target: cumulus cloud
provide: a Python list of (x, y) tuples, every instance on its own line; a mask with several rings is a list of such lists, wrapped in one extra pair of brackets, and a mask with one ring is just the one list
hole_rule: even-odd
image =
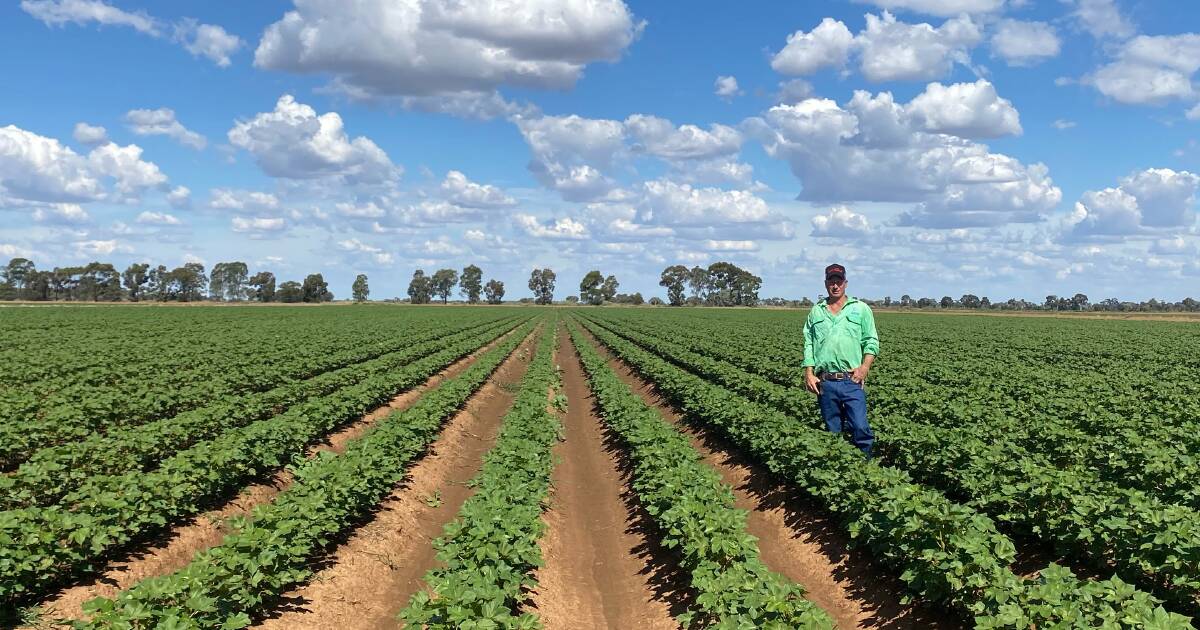
[(132, 248), (114, 239), (103, 240), (99, 239), (91, 240), (80, 240), (73, 243), (74, 248), (79, 255), (87, 257), (97, 257), (110, 255), (114, 253), (132, 253)]
[(207, 58), (221, 68), (228, 67), (231, 63), (230, 55), (242, 47), (244, 43), (240, 38), (227, 32), (223, 27), (211, 24), (202, 24), (192, 19), (185, 19), (175, 25), (175, 38), (180, 42), (186, 50), (194, 56)]
[(814, 96), (814, 89), (811, 83), (803, 79), (791, 79), (780, 83), (778, 91), (775, 96), (775, 100), (780, 103), (789, 104), (795, 103)]
[(176, 119), (174, 110), (167, 108), (161, 108), (156, 110), (142, 109), (135, 109), (126, 113), (125, 120), (131, 131), (138, 135), (164, 135), (172, 138), (184, 145), (199, 150), (206, 148), (207, 140), (203, 136), (186, 128)]
[(215, 188), (210, 191), (209, 207), (214, 209), (241, 210), (249, 209), (256, 210), (277, 210), (280, 206), (280, 202), (274, 194), (255, 191), (248, 191), (220, 188)]
[(955, 62), (967, 64), (969, 60), (968, 51), (982, 40), (981, 28), (966, 15), (950, 19), (937, 28), (926, 23), (910, 24), (898, 21), (893, 15), (885, 11), (882, 16), (866, 15), (866, 29), (856, 36), (856, 43), (861, 49), (861, 72), (866, 79), (872, 82), (914, 80), (930, 80), (946, 75)]
[(441, 185), (441, 190), (443, 194), (450, 202), (463, 207), (487, 209), (510, 207), (516, 204), (516, 200), (506, 194), (499, 188), (495, 186), (476, 183), (471, 181), (460, 171), (453, 170), (448, 172)]
[(867, 235), (870, 229), (868, 220), (864, 215), (853, 212), (849, 207), (842, 205), (830, 207), (828, 213), (815, 215), (811, 220), (812, 228), (811, 236), (819, 237), (850, 238), (857, 238)]
[(747, 223), (758, 223), (778, 220), (764, 200), (748, 191), (701, 187), (664, 180), (654, 180), (643, 183), (643, 198), (639, 209), (641, 220), (646, 223), (680, 226), (705, 226)]
[(1005, 0), (855, 0), (861, 3), (868, 3), (887, 10), (904, 10), (944, 17), (955, 16), (964, 13), (991, 13), (1004, 8)]
[(348, 138), (341, 118), (335, 111), (318, 115), (312, 107), (299, 103), (290, 95), (281, 96), (272, 112), (260, 113), (250, 120), (236, 123), (228, 133), (230, 143), (251, 153), (264, 172), (274, 177), (296, 179), (337, 178), (348, 184), (377, 184), (393, 180), (400, 171), (376, 144), (366, 137)]
[(81, 144), (93, 146), (108, 143), (107, 130), (101, 126), (93, 126), (83, 122), (77, 122), (74, 128), (73, 135), (75, 140)]
[(1022, 131), (1018, 113), (1009, 100), (1000, 98), (991, 82), (981, 79), (973, 83), (963, 83), (946, 86), (936, 83), (929, 84), (924, 92), (913, 99), (904, 110), (919, 128), (932, 133), (944, 133), (966, 138), (991, 138), (1009, 135), (1020, 135)]
[(379, 266), (389, 266), (394, 263), (394, 256), (380, 247), (374, 246), (356, 239), (348, 239), (337, 242), (337, 248), (342, 251), (360, 255), (360, 257), (373, 263)]
[(726, 99), (730, 99), (741, 94), (736, 77), (732, 76), (718, 76), (714, 83), (714, 93), (719, 97)]
[[(873, 94), (859, 90), (845, 107), (827, 99), (809, 99), (796, 104), (773, 106), (764, 117), (747, 120), (743, 128), (758, 139), (771, 157), (786, 160), (803, 185), (800, 200), (840, 203), (862, 201), (917, 203), (904, 219), (908, 224), (928, 227), (951, 228), (1037, 220), (1061, 201), (1061, 192), (1050, 179), (1045, 165), (1026, 166), (1012, 157), (990, 152), (987, 146), (946, 132), (969, 133), (995, 129), (997, 119), (1001, 127), (1012, 129), (1002, 105), (984, 117), (952, 116), (953, 108), (937, 115), (930, 127), (939, 133), (927, 131), (928, 119), (908, 114), (909, 107), (895, 103), (890, 93)], [(976, 85), (963, 93), (981, 91)]]
[(1061, 48), (1061, 43), (1053, 27), (1043, 22), (1006, 19), (1000, 22), (991, 39), (991, 47), (994, 54), (1002, 58), (1011, 66), (1031, 66), (1058, 55)]
[(92, 149), (86, 156), (78, 154), (55, 139), (46, 137), (10, 125), (0, 128), (0, 196), (32, 203), (41, 202), (123, 201), (133, 198), (140, 190), (165, 183), (167, 179), (156, 165), (141, 159), (142, 149), (136, 145), (120, 146), (110, 142)]
[(166, 226), (177, 226), (182, 224), (182, 221), (173, 215), (167, 213), (148, 211), (143, 211), (136, 217), (136, 222), (142, 224)]
[(635, 114), (625, 120), (625, 127), (636, 142), (635, 150), (669, 160), (708, 159), (737, 153), (741, 148), (742, 136), (736, 129), (721, 124), (712, 124), (707, 131), (695, 125), (686, 124), (677, 127), (669, 120), (649, 115)]
[(758, 243), (752, 240), (721, 240), (707, 239), (701, 242), (702, 249), (711, 252), (750, 252), (757, 251), (759, 247)]
[(540, 221), (534, 216), (522, 213), (514, 215), (513, 219), (515, 224), (528, 235), (535, 238), (558, 240), (581, 240), (587, 238), (589, 233), (585, 225), (581, 222), (569, 217), (565, 217), (547, 222)]
[(80, 205), (72, 203), (43, 204), (35, 209), (32, 216), (36, 222), (54, 224), (81, 224), (90, 221), (90, 216)]
[(534, 118), (518, 118), (515, 122), (532, 152), (529, 169), (544, 186), (557, 191), (566, 199), (572, 201), (586, 201), (601, 197), (616, 187), (615, 183), (602, 172), (612, 167), (615, 156), (625, 151), (625, 131), (623, 123), (613, 120), (583, 118), (577, 115), (563, 116), (542, 116)]
[(845, 66), (855, 42), (854, 37), (843, 22), (827, 17), (810, 32), (797, 31), (787, 37), (787, 42), (784, 48), (774, 55), (771, 61), (771, 66), (775, 71), (789, 75), (808, 75), (826, 67), (840, 68)]
[(68, 23), (83, 25), (93, 22), (103, 26), (126, 26), (148, 35), (157, 36), (161, 34), (159, 22), (143, 12), (132, 13), (124, 11), (98, 0), (22, 0), (20, 6), (25, 12), (49, 26), (62, 26)]
[(1153, 36), (1141, 35), (1128, 41), (1120, 48), (1116, 60), (1100, 68), (1084, 80), (1103, 94), (1121, 103), (1159, 105), (1173, 100), (1192, 99), (1197, 95), (1192, 85), (1192, 77), (1200, 67), (1200, 34), (1186, 33), (1181, 35)]
[(184, 186), (177, 186), (166, 195), (166, 199), (171, 206), (176, 209), (185, 209), (191, 207), (191, 190)]
[(1097, 38), (1113, 37), (1118, 38), (1126, 38), (1132, 35), (1135, 31), (1133, 24), (1126, 16), (1122, 15), (1114, 0), (1063, 0), (1074, 7), (1071, 14), (1085, 31)]
[(1190, 227), (1195, 221), (1196, 192), (1200, 189), (1200, 177), (1192, 173), (1164, 168), (1153, 168), (1131, 174), (1122, 179), (1117, 187), (1084, 193), (1067, 220), (1068, 230), (1063, 233), (1065, 238), (1074, 239), (1098, 236), (1126, 236), (1146, 233), (1157, 229)]
[(246, 217), (236, 216), (231, 218), (231, 227), (234, 232), (249, 234), (253, 236), (263, 236), (273, 234), (278, 234), (286, 229), (286, 223), (285, 219), (278, 217)]
[(255, 52), (255, 66), (265, 69), (334, 75), (334, 86), (360, 97), (431, 96), (492, 92), (503, 86), (542, 89), (564, 89), (573, 86), (589, 62), (616, 60), (643, 29), (620, 0), (550, 0), (485, 2), (481, 1), (416, 0), (402, 3), (370, 0), (348, 4), (335, 0), (301, 0), (282, 19), (268, 26)]

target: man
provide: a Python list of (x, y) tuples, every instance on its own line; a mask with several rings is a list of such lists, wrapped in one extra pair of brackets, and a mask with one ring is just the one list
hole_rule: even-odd
[(872, 311), (866, 303), (846, 295), (846, 270), (841, 264), (832, 264), (825, 268), (825, 285), (828, 296), (811, 309), (804, 328), (804, 358), (802, 364), (806, 389), (818, 396), (820, 411), (829, 431), (839, 433), (848, 429), (855, 445), (870, 459), (874, 437), (867, 420), (866, 394), (863, 386), (880, 347)]

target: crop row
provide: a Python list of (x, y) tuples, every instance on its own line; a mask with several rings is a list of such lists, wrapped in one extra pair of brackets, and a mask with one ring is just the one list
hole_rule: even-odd
[(977, 626), (1024, 628), (1060, 624), (1070, 627), (1190, 627), (1187, 618), (1165, 611), (1151, 595), (1134, 590), (1117, 578), (1100, 581), (1081, 581), (1060, 566), (1041, 571), (1037, 580), (1023, 580), (1008, 569), (1016, 553), (1012, 541), (999, 533), (990, 518), (915, 483), (905, 472), (863, 461), (861, 453), (837, 436), (807, 426), (777, 410), (753, 402), (686, 371), (589, 321), (588, 327), (598, 339), (655, 384), (663, 394), (694, 420), (714, 426), (775, 473), (812, 495), (842, 520), (852, 537), (865, 542), (880, 560), (895, 567), (911, 591), (927, 601), (945, 604), (976, 620)]
[(677, 552), (696, 592), (695, 609), (679, 620), (686, 626), (801, 628), (832, 628), (828, 615), (803, 597), (803, 589), (769, 570), (760, 559), (755, 539), (746, 532), (746, 511), (734, 508), (734, 495), (715, 470), (707, 466), (685, 436), (671, 426), (614, 373), (574, 326), (570, 327), (572, 338), (605, 421), (628, 447), (633, 464), (633, 490), (662, 533), (664, 546)]
[[(403, 349), (324, 373), (310, 379), (295, 381), (265, 392), (218, 401), (209, 406), (143, 425), (118, 429), (103, 435), (94, 435), (83, 440), (40, 450), (9, 475), (0, 477), (0, 509), (6, 510), (52, 504), (91, 477), (143, 470), (201, 440), (210, 439), (224, 432), (283, 412), (310, 399), (326, 395), (386, 371), (395, 369), (460, 342), (481, 344), (495, 337), (498, 330), (510, 324), (510, 319), (460, 330), (450, 329), (430, 334), (409, 337)], [(344, 356), (339, 362), (349, 361)]]
[[(561, 426), (548, 401), (549, 392), (559, 388), (560, 382), (553, 362), (556, 334), (544, 333), (493, 448), (485, 455), (481, 471), (470, 483), (476, 491), (462, 506), (457, 519), (446, 526), (444, 534), (433, 543), (442, 566), (430, 571), (423, 579), (433, 592), (417, 591), (400, 617), (412, 627), (441, 628), (538, 628), (537, 616), (520, 610), (527, 589), (536, 585), (532, 572), (543, 563), (538, 540), (546, 526), (541, 516), (546, 503), (554, 463), (551, 448), (561, 437)], [(556, 321), (546, 325), (554, 329)]]
[(393, 413), (350, 444), (342, 455), (324, 454), (297, 468), (295, 482), (272, 502), (256, 508), (251, 518), (235, 524), (235, 530), (219, 545), (199, 553), (188, 566), (170, 575), (146, 579), (112, 599), (99, 598), (85, 604), (85, 612), (94, 614), (90, 620), (76, 624), (81, 628), (148, 627), (232, 629), (250, 625), (251, 615), (312, 574), (310, 559), (330, 545), (330, 540), (370, 512), (404, 478), (408, 465), (426, 450), (444, 424), (524, 340), (529, 328), (523, 330), (484, 354), (463, 373), (428, 390), (411, 408)]
[[(1145, 492), (1124, 488), (1098, 478), (1089, 468), (1057, 468), (1039, 453), (1031, 453), (987, 427), (967, 422), (951, 429), (909, 420), (902, 405), (884, 403), (875, 405), (873, 423), (878, 433), (877, 449), (881, 459), (908, 471), (916, 480), (942, 488), (1021, 533), (1052, 542), (1063, 552), (1086, 559), (1101, 571), (1113, 566), (1123, 578), (1161, 595), (1190, 612), (1200, 609), (1200, 515), (1190, 508), (1170, 505)], [(752, 399), (815, 425), (812, 401), (802, 411), (790, 404), (789, 394), (808, 396), (797, 389), (788, 390), (727, 364), (680, 349), (666, 339), (622, 331), (612, 331), (658, 355)]]
[(151, 472), (131, 471), (116, 475), (91, 477), (54, 506), (0, 511), (0, 603), (40, 592), (75, 573), (101, 567), (109, 553), (137, 539), (144, 538), (184, 516), (193, 515), (248, 482), (290, 462), (301, 460), (306, 446), (343, 423), (354, 420), (388, 400), (398, 392), (416, 386), (436, 372), (482, 345), (479, 341), (464, 341), (396, 370), (378, 374), (350, 387), (292, 408), (285, 413), (225, 432), (213, 440), (200, 442), (170, 458)]
[[(333, 334), (312, 344), (303, 330), (292, 337), (275, 345), (256, 344), (259, 353), (211, 366), (206, 370), (179, 370), (163, 373), (147, 373), (143, 379), (114, 379), (112, 386), (99, 388), (65, 384), (48, 395), (15, 408), (5, 409), (4, 421), (0, 421), (0, 470), (8, 470), (20, 463), (34, 450), (83, 439), (121, 427), (134, 426), (208, 405), (215, 399), (246, 393), (261, 392), (297, 379), (306, 379), (320, 373), (405, 347), (409, 334), (387, 334), (382, 342), (361, 344), (360, 332)], [(162, 348), (162, 354), (190, 356), (193, 352), (168, 352)], [(131, 361), (130, 357), (112, 356), (111, 361)], [(424, 324), (416, 331), (441, 329)], [(218, 354), (224, 347), (217, 345), (207, 350)], [(196, 357), (196, 363), (213, 361)]]

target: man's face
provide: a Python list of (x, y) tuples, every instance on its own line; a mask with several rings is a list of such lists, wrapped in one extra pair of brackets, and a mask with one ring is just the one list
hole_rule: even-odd
[(826, 279), (825, 284), (829, 300), (833, 301), (837, 301), (844, 295), (847, 282), (844, 278), (835, 277)]

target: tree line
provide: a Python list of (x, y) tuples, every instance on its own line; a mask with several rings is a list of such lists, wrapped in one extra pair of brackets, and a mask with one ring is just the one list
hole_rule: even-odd
[[(170, 270), (164, 265), (152, 266), (148, 263), (133, 263), (120, 272), (111, 263), (91, 262), (84, 266), (56, 267), (50, 270), (38, 270), (34, 262), (25, 258), (13, 258), (0, 271), (0, 300), (129, 302), (194, 302), (199, 301), (316, 303), (333, 301), (334, 297), (321, 273), (308, 274), (303, 281), (286, 281), (277, 284), (275, 273), (260, 270), (252, 276), (246, 263), (239, 261), (216, 263), (209, 272), (202, 263), (191, 262)], [(353, 299), (364, 302), (369, 296), (367, 276), (359, 274), (352, 288)]]

